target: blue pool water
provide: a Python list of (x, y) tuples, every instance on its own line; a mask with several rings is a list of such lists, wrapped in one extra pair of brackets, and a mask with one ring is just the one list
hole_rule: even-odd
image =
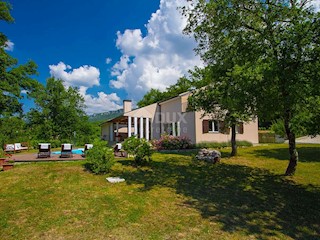
[[(78, 148), (80, 149), (73, 149), (72, 152), (74, 154), (83, 154), (84, 149), (82, 148)], [(61, 154), (61, 151), (54, 151), (56, 152), (52, 152), (52, 154)]]

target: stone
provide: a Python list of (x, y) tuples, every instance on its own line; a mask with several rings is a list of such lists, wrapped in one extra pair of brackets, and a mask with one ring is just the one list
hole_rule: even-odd
[(201, 149), (196, 156), (196, 159), (205, 161), (211, 163), (216, 164), (214, 163), (220, 162), (221, 157), (221, 153), (219, 151), (215, 150)]

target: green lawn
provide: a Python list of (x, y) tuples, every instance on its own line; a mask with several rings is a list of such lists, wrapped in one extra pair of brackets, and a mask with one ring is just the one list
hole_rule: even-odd
[(295, 177), (286, 177), (282, 176), (288, 163), (287, 145), (270, 145), (240, 149), (238, 158), (226, 158), (229, 149), (222, 150), (224, 158), (220, 164), (212, 165), (192, 161), (191, 153), (179, 154), (154, 154), (153, 161), (148, 166), (135, 168), (131, 159), (119, 160), (114, 167), (110, 176), (120, 176), (126, 179), (126, 183), (110, 184), (105, 179), (107, 175), (94, 175), (84, 170), (84, 162), (20, 164), (10, 171), (0, 173), (0, 239), (152, 239), (319, 239), (320, 233), (320, 145), (299, 145), (300, 160)]

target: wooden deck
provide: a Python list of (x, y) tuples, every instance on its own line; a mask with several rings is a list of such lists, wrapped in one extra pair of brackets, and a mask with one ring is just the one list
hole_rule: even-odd
[(60, 154), (51, 154), (51, 157), (49, 158), (40, 158), (36, 157), (39, 155), (36, 153), (22, 153), (18, 154), (12, 154), (10, 158), (7, 159), (9, 160), (13, 160), (16, 162), (42, 162), (61, 161), (76, 161), (83, 160), (86, 159), (79, 154), (73, 154), (73, 157), (69, 158), (60, 158)]

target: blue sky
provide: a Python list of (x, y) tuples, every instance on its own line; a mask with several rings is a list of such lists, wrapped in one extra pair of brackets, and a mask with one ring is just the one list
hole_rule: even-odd
[[(156, 88), (162, 90), (174, 83), (190, 69), (203, 64), (198, 57), (194, 55), (193, 49), (196, 45), (194, 39), (181, 34), (186, 22), (177, 8), (186, 4), (186, 0), (142, 0), (130, 1), (108, 0), (70, 0), (66, 1), (58, 0), (30, 0), (26, 1), (18, 0), (8, 0), (13, 8), (11, 13), (15, 20), (14, 24), (0, 23), (1, 32), (5, 33), (10, 41), (7, 48), (8, 53), (18, 59), (20, 63), (24, 63), (30, 59), (37, 63), (39, 75), (34, 78), (44, 84), (47, 78), (51, 76), (64, 80), (65, 86), (77, 86), (85, 99), (88, 114), (115, 110), (121, 108), (123, 99), (131, 99), (136, 103), (150, 88)], [(32, 103), (24, 99), (25, 109), (32, 107)]]
[[(141, 99), (146, 92), (152, 88), (163, 90), (170, 85), (174, 84), (178, 79), (196, 66), (203, 66), (202, 62), (193, 50), (197, 45), (191, 36), (185, 36), (182, 32), (186, 24), (186, 20), (176, 8), (189, 4), (188, 0), (138, 0), (134, 1), (106, 0), (26, 0), (7, 0), (13, 6), (12, 15), (16, 21), (12, 24), (0, 22), (0, 31), (6, 34), (9, 40), (6, 50), (13, 56), (17, 58), (21, 64), (31, 59), (37, 63), (39, 75), (34, 78), (44, 84), (48, 77), (53, 76), (63, 80), (66, 87), (71, 86), (78, 87), (85, 100), (87, 106), (86, 113), (91, 114), (121, 109), (123, 99), (132, 99), (134, 104)], [(32, 101), (23, 100), (25, 111), (32, 107)], [(313, 0), (312, 3), (318, 12), (320, 8), (320, 0)]]

